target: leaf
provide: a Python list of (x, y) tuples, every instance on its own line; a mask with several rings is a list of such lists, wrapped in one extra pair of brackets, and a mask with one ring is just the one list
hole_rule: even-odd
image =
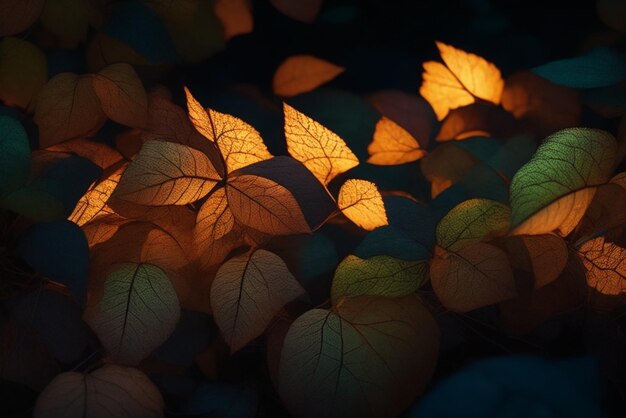
[(626, 249), (614, 243), (607, 241), (604, 237), (600, 236), (583, 243), (577, 250), (585, 267), (588, 285), (604, 295), (609, 295), (614, 296), (621, 295), (626, 292)]
[(506, 253), (493, 245), (484, 243), (473, 243), (462, 247), (456, 252), (448, 251), (439, 247), (435, 247), (436, 258), (432, 259), (430, 267), (430, 277), (433, 288), (441, 303), (448, 309), (459, 312), (465, 312), (507, 300), (516, 296), (515, 284), (512, 271)]
[(426, 153), (415, 138), (403, 128), (387, 117), (383, 116), (376, 125), (372, 142), (368, 145), (368, 153), (371, 155), (367, 162), (378, 165), (397, 165), (406, 163), (416, 161), (423, 157)]
[(238, 351), (255, 338), (262, 334), (272, 319), (285, 304), (304, 294), (304, 290), (291, 273), (281, 258), (267, 250), (257, 250), (251, 254), (234, 257), (223, 264), (217, 272), (211, 287), (211, 299), (215, 320), (232, 352)]
[(444, 120), (436, 137), (437, 142), (442, 142), (455, 139), (460, 141), (464, 139), (477, 136), (507, 138), (516, 133), (517, 129), (517, 123), (511, 114), (496, 106), (489, 103), (474, 103), (467, 106), (451, 110)]
[(564, 240), (556, 235), (547, 234), (545, 235), (523, 235), (508, 237), (505, 242), (506, 250), (513, 267), (531, 272), (534, 276), (534, 288), (537, 289), (547, 285), (557, 279), (566, 267), (568, 259), (568, 251), (567, 246)]
[(596, 48), (582, 56), (551, 62), (532, 69), (533, 73), (554, 83), (560, 85), (575, 88), (594, 88), (614, 85), (626, 78), (626, 56), (609, 48)]
[(433, 372), (437, 358), (439, 333), (436, 322), (414, 294), (400, 298), (362, 296), (349, 299), (333, 310), (313, 309), (300, 316), (291, 326), (285, 337), (282, 349), (279, 370), (279, 393), (289, 412), (298, 417), (365, 417), (363, 418), (397, 416), (424, 390)]
[(43, 87), (39, 93), (35, 108), (34, 122), (39, 126), (39, 143), (42, 149), (70, 139), (90, 136), (96, 133), (107, 119), (101, 109), (99, 100), (95, 93), (92, 82), (91, 77), (80, 77), (71, 73), (62, 73), (53, 77)]
[(626, 207), (626, 188), (612, 182), (598, 186), (592, 200), (575, 230), (575, 235), (576, 239), (584, 239), (595, 236), (599, 232), (621, 227), (626, 224), (626, 211), (622, 208)]
[(443, 217), (437, 226), (436, 232), (437, 244), (451, 251), (455, 251), (468, 244), (475, 243), (491, 238), (504, 235), (508, 232), (510, 224), (510, 208), (498, 202), (486, 199), (471, 199), (461, 203), (455, 207)]
[(120, 263), (110, 266), (107, 272), (102, 293), (89, 301), (85, 313), (85, 320), (98, 336), (109, 356), (117, 362), (124, 364), (137, 364), (168, 338), (173, 331), (180, 316), (180, 309), (177, 296), (168, 277), (163, 270), (153, 264)]
[(596, 10), (599, 18), (608, 26), (621, 32), (626, 32), (626, 6), (619, 0), (598, 0), (596, 3)]
[(93, 76), (93, 88), (100, 102), (103, 112), (112, 120), (123, 125), (131, 127), (142, 128), (147, 125), (148, 111), (148, 101), (147, 96), (141, 81), (132, 66), (126, 63), (117, 63), (106, 67)]
[(230, 178), (226, 186), (226, 194), (230, 208), (236, 220), (244, 225), (269, 234), (278, 235), (285, 235), (299, 233), (310, 233), (311, 229), (306, 220), (298, 203), (289, 190), (272, 180), (259, 176), (243, 174)]
[(441, 42), (435, 42), (445, 65), (438, 62), (430, 61), (423, 64), (424, 72), (422, 85), (419, 93), (431, 104), (439, 121), (444, 119), (450, 110), (474, 103), (478, 98), (498, 105), (500, 101), (504, 84), (499, 70), (495, 65), (478, 56), (453, 47)]
[(72, 140), (66, 141), (48, 148), (49, 151), (62, 152), (77, 155), (87, 159), (104, 170), (120, 162), (124, 157), (116, 150), (105, 144), (91, 140), (80, 138)]
[(476, 165), (478, 161), (472, 154), (464, 149), (460, 148), (453, 142), (448, 142), (438, 146), (430, 153), (420, 160), (420, 167), (423, 174), (431, 183), (431, 195), (433, 199), (452, 185), (462, 180), (468, 171)]
[(12, 117), (6, 116), (0, 116), (0, 196), (13, 191), (20, 187), (26, 180), (30, 167), (30, 149), (27, 134), (20, 122)]
[(617, 150), (617, 145), (613, 136), (605, 131), (585, 128), (573, 128), (560, 131), (546, 138), (531, 160), (518, 171), (513, 178), (510, 189), (512, 234), (543, 234), (558, 229), (563, 236), (568, 235), (578, 223), (591, 201), (595, 192), (594, 187), (607, 181), (612, 171)]
[[(415, 240), (407, 233), (401, 229), (391, 225), (378, 228), (367, 235), (353, 251), (353, 254), (361, 258), (369, 258), (377, 256), (390, 256), (394, 258), (406, 261), (420, 261), (430, 259), (430, 254), (425, 245)], [(421, 230), (423, 241), (429, 240), (424, 236), (426, 231)]]
[(113, 214), (115, 211), (107, 205), (108, 201), (119, 182), (125, 167), (122, 167), (100, 182), (93, 184), (85, 194), (81, 198), (76, 205), (73, 211), (67, 219), (75, 223), (80, 227), (90, 222), (99, 217)]
[(270, 2), (278, 11), (291, 18), (306, 23), (312, 23), (317, 16), (323, 4), (323, 0), (270, 0)]
[(0, 3), (0, 36), (14, 35), (23, 31), (32, 25), (38, 18), (43, 8), (45, 0), (5, 0)]
[(343, 298), (349, 298), (364, 295), (394, 297), (405, 296), (414, 292), (426, 281), (427, 264), (425, 260), (419, 261), (406, 261), (384, 255), (363, 259), (353, 255), (348, 255), (338, 266), (333, 279), (331, 291), (331, 303), (336, 304)]
[(88, 33), (89, 19), (89, 14), (88, 5), (82, 0), (46, 0), (40, 19), (42, 26), (50, 32), (58, 43), (60, 47), (69, 49), (76, 48), (79, 43), (86, 41)]
[(7, 37), (0, 40), (0, 100), (9, 106), (17, 106), (25, 109), (32, 110), (38, 93), (48, 79), (48, 67), (45, 55), (38, 47), (26, 41), (13, 37)]
[(122, 176), (118, 186), (112, 196), (128, 201), (145, 205), (159, 206), (164, 205), (184, 205), (198, 200), (204, 196), (221, 180), (215, 169), (206, 155), (188, 146), (162, 141), (147, 141), (143, 145), (135, 160), (130, 164)]
[(284, 102), (285, 132), (288, 152), (293, 157), (304, 164), (325, 186), (336, 176), (358, 165), (358, 159), (339, 136), (312, 119), (285, 103)]
[(221, 22), (224, 29), (224, 34), (225, 40), (228, 40), (235, 36), (252, 32), (254, 27), (254, 24), (252, 12), (252, 6), (250, 0), (217, 0), (215, 3), (215, 13)]
[(194, 232), (194, 241), (197, 246), (209, 245), (227, 235), (234, 228), (234, 218), (232, 213), (228, 206), (228, 202), (226, 196), (226, 192), (224, 188), (220, 188), (210, 195), (203, 204), (198, 212)]
[(257, 162), (270, 159), (272, 156), (267, 149), (258, 131), (244, 121), (233, 116), (209, 109), (205, 110), (191, 94), (189, 90), (185, 87), (189, 117), (195, 128), (209, 140), (216, 143), (225, 161), (229, 173), (230, 172)]
[(345, 71), (345, 68), (336, 65), (327, 61), (311, 55), (293, 55), (282, 62), (279, 66), (274, 74), (273, 81), (273, 90), (275, 95), (286, 97), (290, 97), (313, 90), (322, 85), (332, 80)]
[(158, 389), (145, 374), (136, 369), (113, 365), (106, 365), (89, 374), (85, 374), (71, 371), (62, 373), (53, 379), (38, 397), (34, 410), (34, 418), (71, 418), (87, 416), (134, 417), (156, 418), (164, 417), (164, 402)]
[(378, 227), (388, 225), (387, 215), (385, 209), (382, 197), (375, 184), (366, 180), (354, 179), (348, 179), (342, 186), (339, 193), (338, 202), (338, 207), (346, 217), (362, 228), (368, 230), (372, 230)]

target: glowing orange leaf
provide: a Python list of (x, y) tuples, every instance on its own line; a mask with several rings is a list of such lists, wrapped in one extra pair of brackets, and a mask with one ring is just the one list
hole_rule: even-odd
[(107, 206), (108, 200), (117, 186), (124, 170), (124, 166), (117, 170), (104, 180), (94, 185), (81, 197), (74, 210), (68, 219), (80, 226), (82, 226), (100, 216), (108, 215), (115, 212)]
[(378, 122), (376, 126), (372, 143), (368, 146), (368, 150), (370, 157), (367, 162), (378, 165), (396, 165), (416, 161), (423, 157), (426, 153), (420, 146), (417, 140), (407, 131), (399, 125), (387, 117), (383, 116)]
[(234, 228), (234, 218), (227, 201), (225, 188), (220, 188), (210, 195), (198, 212), (194, 232), (194, 242), (197, 247), (203, 247), (212, 244), (226, 235)]
[(217, 0), (215, 3), (215, 13), (221, 22), (224, 29), (224, 37), (227, 40), (237, 35), (244, 34), (252, 32), (254, 25), (251, 7), (250, 0)]
[(345, 216), (363, 229), (370, 230), (383, 226), (388, 225), (388, 221), (382, 197), (375, 184), (366, 180), (350, 179), (343, 184), (340, 190), (338, 200), (338, 206)]
[(358, 159), (339, 136), (319, 123), (285, 103), (284, 105), (285, 133), (288, 151), (292, 157), (301, 162), (311, 171), (319, 181), (326, 185), (336, 176), (358, 165)]
[(309, 55), (296, 55), (288, 58), (280, 64), (274, 75), (273, 82), (273, 89), (275, 94), (284, 97), (290, 97), (313, 90), (323, 84), (333, 79), (346, 70), (341, 67), (322, 59)]
[(589, 286), (606, 295), (619, 295), (626, 292), (626, 250), (614, 243), (606, 241), (604, 237), (597, 237), (582, 244), (578, 251), (582, 258), (583, 263), (587, 271), (587, 282)]
[(483, 58), (440, 42), (435, 42), (445, 65), (438, 62), (430, 61), (423, 64), (424, 72), (422, 85), (419, 92), (432, 106), (439, 120), (443, 120), (450, 110), (474, 103), (477, 98), (491, 102), (499, 105), (504, 86), (504, 82), (497, 67)]
[(123, 157), (118, 151), (104, 144), (90, 140), (79, 138), (80, 139), (70, 140), (53, 146), (47, 149), (53, 151), (75, 154), (89, 160), (104, 170), (105, 169), (121, 161)]

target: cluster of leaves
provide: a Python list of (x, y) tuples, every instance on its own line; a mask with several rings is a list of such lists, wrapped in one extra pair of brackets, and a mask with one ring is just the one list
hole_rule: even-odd
[[(247, 382), (226, 383), (224, 365), (249, 348), (266, 354), (265, 366), (285, 408), (296, 417), (395, 416), (405, 411), (426, 388), (434, 375), (440, 350), (440, 314), (497, 306), (503, 330), (521, 336), (554, 316), (578, 308), (616, 312), (626, 305), (626, 173), (618, 171), (626, 149), (624, 106), (599, 100), (626, 78), (626, 56), (604, 48), (503, 78), (498, 67), (481, 57), (437, 41), (441, 62), (425, 62), (420, 96), (392, 90), (380, 91), (365, 99), (320, 87), (347, 72), (344, 68), (311, 55), (292, 55), (274, 71), (273, 98), (262, 103), (281, 115), (286, 154), (274, 156), (258, 130), (241, 117), (204, 106), (185, 88), (186, 110), (172, 99), (172, 91), (154, 82), (175, 63), (202, 61), (232, 36), (253, 30), (249, 4), (245, 0), (100, 2), (44, 0), (0, 3), (0, 36), (17, 34), (30, 27), (56, 46), (71, 47), (87, 41), (88, 73), (61, 72), (48, 79), (47, 60), (37, 45), (12, 36), (0, 39), (0, 98), (7, 106), (0, 117), (0, 261), (2, 268), (0, 327), (0, 377), (40, 391), (34, 410), (35, 417), (82, 416), (95, 409), (113, 416), (164, 416), (165, 405), (178, 413), (255, 416), (259, 390)], [(620, 118), (617, 136), (604, 130), (578, 127), (583, 102), (606, 119)], [(294, 2), (276, 0), (270, 3), (290, 17), (310, 22), (320, 10), (319, 0), (295, 8)], [(427, 183), (428, 195), (419, 200), (398, 183)], [(431, 401), (416, 405), (418, 417), (437, 409), (435, 391)], [(372, 121), (366, 142), (353, 140), (351, 132)], [(353, 106), (361, 112), (341, 120), (333, 112), (342, 106)], [(141, 38), (129, 36), (128, 22), (140, 22), (146, 31)], [(514, 367), (538, 367), (532, 360), (514, 360)], [(99, 139), (111, 125), (116, 129), (109, 142)], [(75, 14), (62, 13), (70, 4)]]

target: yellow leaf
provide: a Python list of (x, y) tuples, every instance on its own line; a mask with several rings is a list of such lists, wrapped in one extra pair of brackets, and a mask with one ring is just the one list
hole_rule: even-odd
[(265, 233), (276, 235), (286, 235), (300, 233), (310, 233), (311, 229), (306, 220), (298, 203), (290, 191), (281, 185), (269, 179), (253, 175), (238, 175), (228, 180), (226, 191), (229, 207), (237, 221), (244, 225)]
[(476, 55), (453, 47), (440, 42), (435, 42), (445, 65), (438, 62), (430, 61), (423, 64), (424, 72), (422, 85), (419, 92), (432, 106), (439, 120), (443, 120), (450, 110), (474, 103), (477, 98), (491, 102), (498, 105), (501, 99), (504, 83), (499, 70), (495, 65)]
[(379, 165), (397, 165), (406, 163), (416, 161), (423, 157), (426, 153), (420, 146), (417, 140), (407, 131), (399, 125), (387, 117), (384, 116), (377, 122), (372, 142), (368, 147), (368, 153), (370, 154), (369, 163)]
[(265, 250), (258, 250), (249, 255), (243, 255), (232, 258), (222, 265), (218, 271), (211, 287), (211, 299), (215, 320), (232, 352), (236, 352), (264, 332), (269, 323), (285, 304), (304, 294), (304, 290), (288, 269), (283, 260), (275, 254)]
[(253, 31), (254, 23), (251, 8), (252, 6), (249, 0), (216, 0), (215, 5), (215, 13), (221, 22), (224, 29), (225, 40), (228, 40), (234, 36), (249, 33)]
[(588, 285), (604, 295), (611, 295), (616, 296), (626, 292), (626, 250), (618, 245), (607, 241), (601, 236), (588, 241), (581, 245), (577, 252), (583, 257), (581, 257), (586, 270), (587, 281)]
[(131, 127), (145, 127), (147, 123), (148, 111), (147, 95), (141, 81), (132, 66), (126, 63), (117, 63), (106, 67), (93, 76), (93, 82), (94, 90), (100, 101), (103, 112), (111, 119), (116, 122)]
[(273, 89), (275, 94), (284, 97), (289, 97), (310, 91), (332, 80), (346, 70), (344, 68), (322, 59), (309, 55), (294, 55), (282, 62), (275, 72), (273, 80)]
[(292, 157), (301, 162), (312, 172), (319, 181), (326, 185), (336, 176), (358, 165), (358, 159), (339, 136), (322, 125), (284, 102), (285, 132), (288, 151)]
[(7, 37), (0, 40), (0, 100), (9, 106), (18, 106), (25, 109), (33, 109), (37, 94), (46, 82), (48, 77), (47, 61), (43, 52), (36, 46), (26, 41), (12, 37)]
[(194, 98), (189, 90), (185, 87), (189, 117), (195, 128), (204, 136), (211, 141), (216, 143), (225, 161), (228, 173), (257, 162), (266, 160), (272, 157), (257, 130), (247, 123), (236, 117), (209, 109), (205, 110), (198, 101)]
[(43, 8), (45, 0), (4, 0), (0, 2), (0, 36), (13, 35), (20, 33), (32, 25), (38, 18)]
[(220, 188), (211, 194), (201, 207), (197, 214), (196, 223), (194, 230), (194, 240), (196, 247), (201, 248), (212, 244), (226, 235), (231, 232), (234, 226), (234, 217), (228, 205), (225, 188)]
[(338, 202), (338, 206), (345, 216), (363, 229), (370, 230), (383, 226), (388, 225), (388, 221), (382, 197), (375, 184), (366, 180), (354, 179), (348, 179), (342, 186), (339, 193)]
[(117, 186), (124, 170), (124, 167), (117, 170), (104, 180), (91, 186), (89, 190), (84, 194), (78, 202), (72, 213), (67, 219), (75, 223), (79, 226), (83, 226), (98, 217), (113, 214), (114, 212), (107, 204), (110, 197)]
[(431, 283), (438, 298), (445, 307), (453, 311), (464, 312), (497, 303), (512, 298), (517, 295), (513, 274), (506, 253), (493, 245), (484, 243), (473, 243), (462, 247), (456, 252), (448, 251), (439, 247), (435, 248), (437, 257), (432, 260), (430, 268)]
[(204, 196), (221, 180), (206, 155), (190, 147), (175, 143), (152, 140), (145, 142), (136, 158), (125, 171), (113, 195), (121, 199), (145, 205), (159, 206), (166, 205), (185, 205), (200, 199)]
[(94, 90), (91, 77), (81, 77), (71, 73), (61, 73), (49, 80), (39, 93), (36, 104), (34, 119), (39, 128), (39, 141), (41, 147), (48, 147), (66, 140), (93, 135), (102, 125), (106, 119)]

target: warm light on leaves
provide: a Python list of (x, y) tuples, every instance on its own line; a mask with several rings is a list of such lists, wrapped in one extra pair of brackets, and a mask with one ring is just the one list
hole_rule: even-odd
[(246, 34), (252, 32), (254, 27), (254, 24), (252, 12), (252, 5), (250, 0), (216, 0), (215, 5), (215, 13), (221, 22), (224, 29), (224, 34), (226, 41), (237, 35)]
[(478, 98), (496, 104), (500, 103), (504, 82), (497, 67), (483, 58), (445, 44), (441, 42), (436, 42), (442, 59), (445, 64), (432, 61), (424, 63), (423, 82), (419, 92), (432, 106), (439, 120), (443, 120), (450, 110), (474, 103)]
[(288, 151), (292, 157), (304, 164), (325, 186), (336, 176), (358, 165), (359, 160), (339, 136), (322, 125), (285, 103), (284, 105), (285, 133)]
[(346, 217), (362, 228), (367, 230), (371, 230), (389, 224), (382, 197), (375, 184), (366, 180), (354, 179), (349, 179), (342, 185), (337, 202), (339, 208)]
[(344, 68), (322, 59), (309, 55), (296, 55), (288, 58), (280, 64), (274, 75), (273, 82), (273, 90), (276, 95), (286, 97), (290, 97), (313, 90), (318, 87), (332, 80), (346, 70)]
[(211, 287), (211, 303), (216, 322), (230, 347), (232, 352), (238, 351), (252, 340), (262, 334), (271, 320), (285, 304), (304, 294), (304, 290), (290, 272), (282, 259), (276, 255), (266, 250), (257, 250), (251, 254), (234, 257), (223, 264), (218, 271)]
[(609, 295), (614, 296), (623, 294), (626, 290), (626, 250), (618, 245), (608, 241), (603, 237), (596, 237), (584, 243), (578, 248), (578, 252), (581, 256), (584, 265), (587, 272), (587, 281), (588, 285), (604, 295)]
[(77, 155), (89, 160), (104, 170), (120, 162), (123, 158), (121, 154), (116, 150), (110, 147), (105, 144), (81, 138), (77, 139), (66, 141), (48, 148), (49, 151), (63, 152)]
[(105, 179), (98, 183), (93, 185), (81, 198), (68, 219), (80, 226), (84, 225), (98, 217), (113, 214), (114, 212), (111, 208), (107, 206), (108, 201), (119, 182), (124, 170), (123, 168), (117, 170)]
[(376, 125), (372, 142), (368, 147), (368, 153), (370, 154), (369, 163), (379, 165), (396, 165), (416, 161), (423, 157), (426, 153), (420, 146), (418, 142), (412, 135), (399, 125), (387, 117), (383, 116)]
[(556, 235), (546, 234), (544, 235), (523, 235), (508, 237), (505, 242), (506, 250), (513, 267), (533, 273), (534, 277), (534, 288), (538, 289), (551, 283), (558, 278), (565, 268), (568, 260), (568, 250), (565, 241)]

